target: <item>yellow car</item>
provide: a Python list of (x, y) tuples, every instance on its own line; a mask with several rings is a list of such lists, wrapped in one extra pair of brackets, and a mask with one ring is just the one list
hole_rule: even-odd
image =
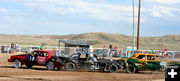
[(140, 54), (135, 54), (129, 58), (127, 60), (127, 64), (126, 71), (129, 73), (134, 73), (139, 71), (148, 70), (159, 70), (165, 67), (166, 66), (166, 62), (162, 62), (158, 57), (158, 55), (154, 54), (144, 54), (138, 53)]

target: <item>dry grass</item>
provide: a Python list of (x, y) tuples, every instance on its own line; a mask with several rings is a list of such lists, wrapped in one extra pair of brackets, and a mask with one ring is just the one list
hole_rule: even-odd
[[(10, 45), (10, 42), (17, 42), (21, 45), (31, 45), (40, 46), (41, 43), (48, 43), (49, 46), (57, 46), (58, 42), (57, 39), (61, 39), (78, 40), (87, 40), (92, 43), (93, 43), (95, 48), (103, 47), (104, 45), (107, 47), (111, 44), (114, 46), (118, 46), (119, 48), (123, 48), (127, 47), (132, 46), (132, 38), (133, 37), (120, 34), (102, 33), (83, 33), (85, 34), (80, 34), (62, 35), (43, 35), (39, 36), (25, 35), (0, 35), (0, 40), (1, 38), (0, 45), (4, 45), (5, 44)], [(145, 50), (149, 49), (160, 50), (162, 49), (177, 50), (175, 51), (180, 50), (180, 35), (170, 35), (172, 36), (154, 37), (141, 37), (140, 40), (140, 48)]]

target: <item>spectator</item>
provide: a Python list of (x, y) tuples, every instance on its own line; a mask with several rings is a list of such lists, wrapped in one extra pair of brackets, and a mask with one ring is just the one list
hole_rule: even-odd
[(9, 46), (4, 46), (7, 47), (3, 50), (7, 53), (9, 53), (10, 47)]
[(119, 57), (122, 57), (123, 51), (121, 49), (119, 52)]
[(4, 53), (7, 53), (7, 48), (8, 47), (4, 46)]
[(11, 48), (14, 48), (14, 43), (12, 41), (11, 46)]
[(4, 53), (4, 46), (1, 46), (1, 53)]
[(11, 46), (11, 53), (14, 53), (14, 43), (12, 41)]
[(16, 51), (20, 51), (17, 49), (19, 49), (19, 45), (18, 42), (16, 42), (15, 47)]
[(107, 48), (104, 44), (103, 51), (103, 57), (106, 57), (108, 52)]
[(126, 55), (127, 51), (125, 47), (123, 50), (123, 56), (126, 56), (127, 58), (127, 53)]
[(43, 50), (43, 45), (41, 45), (40, 50)]
[(127, 57), (129, 57), (129, 55), (130, 51), (128, 49), (127, 53)]

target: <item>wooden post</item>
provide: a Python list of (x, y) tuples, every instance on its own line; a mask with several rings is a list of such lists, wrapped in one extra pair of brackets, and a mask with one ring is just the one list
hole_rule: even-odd
[(141, 6), (141, 0), (139, 0), (139, 6), (138, 19), (138, 26), (137, 39), (137, 50), (139, 50), (139, 39), (140, 35), (139, 37), (140, 29), (140, 14), (141, 10), (140, 12)]
[(135, 7), (135, 1), (133, 0), (133, 47), (135, 51), (135, 17), (134, 13)]

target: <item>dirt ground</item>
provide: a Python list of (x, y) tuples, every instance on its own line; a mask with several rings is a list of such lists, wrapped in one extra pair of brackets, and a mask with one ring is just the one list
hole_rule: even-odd
[(31, 69), (26, 69), (24, 65), (23, 67), (18, 69), (13, 67), (13, 63), (9, 63), (8, 64), (7, 59), (10, 58), (10, 54), (0, 54), (0, 81), (164, 81), (165, 74), (163, 73), (165, 72), (151, 71), (145, 71), (135, 74), (129, 74), (124, 71), (120, 71), (117, 73), (107, 73), (103, 72), (87, 71), (76, 71), (72, 72), (66, 71), (50, 71), (46, 70), (46, 67), (40, 66), (33, 66), (33, 68)]

